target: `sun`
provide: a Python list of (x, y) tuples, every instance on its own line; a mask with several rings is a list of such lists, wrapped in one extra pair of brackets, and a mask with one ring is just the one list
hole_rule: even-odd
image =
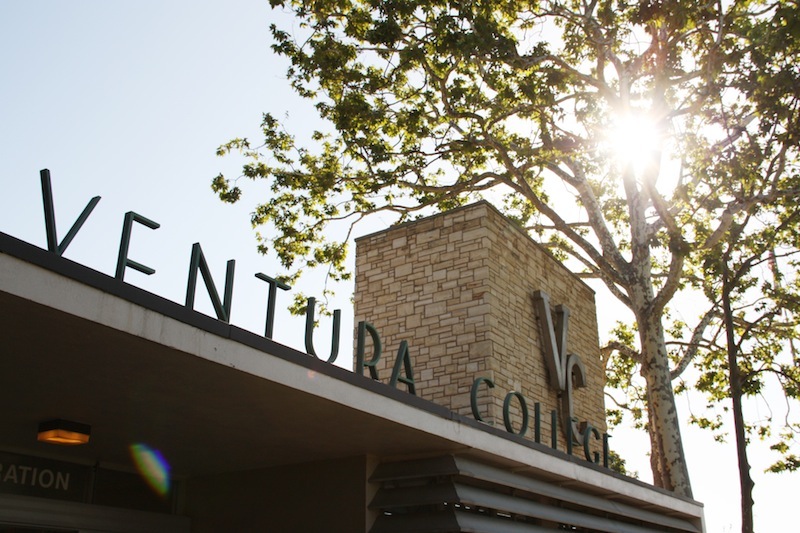
[(611, 156), (621, 170), (625, 171), (631, 168), (636, 176), (640, 176), (647, 166), (659, 157), (663, 139), (663, 127), (653, 117), (646, 113), (636, 113), (633, 112), (616, 117), (613, 121), (606, 136), (606, 140)]

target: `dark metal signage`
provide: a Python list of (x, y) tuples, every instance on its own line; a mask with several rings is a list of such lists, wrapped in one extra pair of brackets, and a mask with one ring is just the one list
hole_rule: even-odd
[[(601, 435), (597, 429), (587, 422), (579, 424), (573, 414), (572, 388), (585, 386), (586, 372), (580, 356), (566, 353), (569, 311), (563, 306), (555, 307), (555, 318), (551, 311), (547, 294), (538, 290), (534, 295), (534, 306), (540, 317), (545, 359), (552, 387), (556, 389), (561, 400), (562, 429), (565, 433), (568, 453), (572, 452), (573, 444), (582, 445), (587, 460), (600, 463), (599, 454), (589, 455), (590, 439), (603, 440), (603, 464), (608, 465), (608, 434)], [(223, 297), (220, 296), (199, 243), (194, 243), (191, 252), (185, 306), (193, 310), (199, 273), (202, 278), (218, 320), (229, 324), (231, 314), (235, 261), (230, 259), (227, 264)], [(78, 475), (48, 467), (35, 467), (11, 462), (3, 464), (0, 473), (0, 488), (14, 487), (19, 490), (80, 491)], [(55, 210), (49, 169), (40, 171), (48, 251), (61, 256), (84, 224), (101, 198), (97, 196), (90, 200), (63, 240), (59, 242), (56, 229)], [(372, 379), (379, 380), (377, 364), (383, 354), (379, 333), (369, 322), (358, 323), (355, 373), (362, 375), (367, 367)], [(133, 224), (137, 223), (153, 230), (158, 229), (160, 224), (130, 210), (125, 215), (114, 277), (123, 283), (127, 267), (148, 275), (155, 274), (155, 270), (128, 257)], [(527, 430), (530, 416), (525, 398), (520, 392), (512, 391), (507, 394), (504, 404), (505, 428), (512, 433), (524, 435)], [(408, 341), (401, 341), (388, 384), (393, 387), (404, 384), (410, 394), (417, 395)], [(267, 310), (264, 337), (271, 339), (274, 331), (277, 289), (290, 290), (290, 286), (261, 272), (254, 275), (268, 284)], [(308, 298), (306, 310), (305, 347), (309, 355), (320, 358), (314, 346), (315, 298)], [(333, 363), (338, 356), (341, 319), (341, 310), (334, 310), (331, 349), (326, 362)], [(481, 384), (493, 389), (494, 383), (487, 378), (477, 378), (473, 384), (471, 395), (473, 416), (482, 421), (477, 405), (477, 394)], [(519, 403), (523, 418), (521, 430), (514, 432), (509, 415), (510, 403), (515, 400)], [(541, 422), (540, 405), (536, 403), (534, 417), (534, 440), (540, 442)], [(558, 410), (551, 412), (552, 448), (557, 446)], [(366, 358), (366, 335), (371, 339), (373, 353), (370, 358)]]
[[(192, 245), (185, 305), (193, 310), (199, 273), (202, 278), (218, 320), (229, 324), (231, 314), (235, 265), (235, 260), (229, 260), (227, 264), (223, 297), (220, 296), (199, 242)], [(91, 199), (62, 241), (58, 242), (55, 214), (55, 203), (53, 198), (50, 171), (44, 168), (40, 173), (48, 251), (61, 256), (84, 224), (102, 197), (96, 196)], [(130, 210), (124, 217), (122, 234), (114, 277), (123, 282), (126, 269), (131, 268), (147, 275), (155, 274), (155, 270), (128, 257), (133, 224), (137, 223), (154, 230), (159, 228), (160, 224)], [(370, 323), (362, 322), (358, 324), (359, 342), (356, 357), (359, 362), (356, 371), (362, 376), (364, 366), (369, 367), (372, 379), (378, 379), (376, 365), (383, 353), (377, 330)], [(409, 393), (416, 395), (412, 362), (407, 341), (402, 341), (389, 383), (393, 387), (397, 387), (398, 382), (406, 385)], [(274, 329), (277, 289), (290, 290), (290, 286), (261, 272), (254, 275), (268, 284), (267, 312), (264, 337), (271, 339)], [(308, 354), (318, 358), (313, 339), (316, 298), (307, 299), (305, 334), (305, 346)], [(332, 364), (338, 357), (341, 319), (341, 310), (334, 310), (331, 351), (326, 361)], [(371, 359), (365, 363), (365, 337), (367, 331), (373, 340), (373, 354)]]
[(0, 492), (4, 493), (60, 499), (75, 501), (84, 501), (90, 477), (90, 468), (83, 466), (40, 458), (0, 452)]
[[(581, 388), (586, 386), (586, 369), (579, 355), (566, 352), (568, 327), (569, 311), (564, 305), (555, 306), (555, 318), (551, 309), (548, 295), (542, 291), (533, 292), (534, 307), (539, 316), (544, 356), (551, 386), (557, 393), (561, 403), (560, 410), (552, 410), (550, 414), (551, 447), (556, 450), (559, 421), (566, 440), (567, 453), (572, 455), (573, 445), (582, 446), (586, 460), (595, 463), (600, 463), (601, 459), (599, 452), (590, 453), (591, 440), (602, 441), (602, 461), (604, 466), (608, 468), (609, 458), (608, 433), (601, 434), (597, 428), (587, 421), (579, 423), (574, 415), (573, 388)], [(509, 432), (524, 436), (529, 427), (530, 413), (526, 399), (520, 392), (510, 391), (504, 399), (503, 414), (505, 428)], [(489, 388), (496, 386), (490, 378), (479, 377), (473, 383), (471, 394), (471, 407), (473, 415), (477, 420), (482, 420), (477, 401), (478, 388), (484, 384)], [(534, 441), (541, 443), (541, 430), (542, 416), (540, 403), (534, 403)], [(515, 432), (511, 421), (510, 410), (511, 402), (516, 399), (522, 418), (520, 430)]]

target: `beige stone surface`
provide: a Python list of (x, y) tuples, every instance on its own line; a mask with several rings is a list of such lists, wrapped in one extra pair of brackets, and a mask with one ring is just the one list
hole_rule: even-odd
[[(357, 239), (356, 260), (355, 321), (368, 321), (379, 331), (384, 353), (377, 367), (381, 381), (388, 383), (401, 341), (409, 342), (417, 395), (471, 417), (470, 393), (476, 377), (490, 377), (496, 387), (482, 386), (477, 390), (480, 415), (488, 423), (504, 429), (503, 404), (509, 391), (517, 391), (526, 398), (531, 422), (525, 437), (533, 439), (534, 403), (540, 403), (542, 415), (542, 442), (551, 443), (550, 411), (561, 408), (557, 390), (551, 386), (545, 360), (539, 314), (534, 308), (533, 292), (542, 291), (549, 295), (551, 306), (562, 305), (570, 310), (566, 353), (578, 354), (585, 365), (587, 386), (574, 391), (574, 416), (605, 432), (604, 395), (605, 380), (599, 352), (594, 292), (488, 203), (480, 202)], [(511, 401), (512, 427), (518, 432), (522, 424), (518, 400)], [(567, 442), (560, 430), (558, 448), (563, 451)]]

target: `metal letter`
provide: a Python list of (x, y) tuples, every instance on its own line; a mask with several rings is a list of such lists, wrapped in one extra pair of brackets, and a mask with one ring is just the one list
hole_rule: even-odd
[(95, 196), (90, 200), (61, 243), (58, 243), (50, 173), (48, 169), (44, 169), (40, 171), (40, 176), (42, 189), (48, 250), (61, 256), (65, 251), (101, 198), (100, 196)]
[[(408, 386), (408, 390), (412, 395), (416, 395), (411, 359), (409, 351), (408, 342), (404, 340), (400, 344), (389, 385), (396, 388), (398, 380)], [(401, 370), (404, 370), (404, 376), (400, 376)]]
[(194, 243), (192, 249), (185, 307), (193, 308), (194, 303), (197, 279), (197, 271), (199, 269), (211, 300), (218, 319), (226, 323), (230, 321), (235, 263), (234, 259), (227, 262), (224, 301), (220, 302), (219, 296), (203, 253), (199, 243)]
[[(319, 359), (313, 346), (313, 333), (315, 321), (315, 309), (316, 299), (312, 297), (307, 299), (306, 315), (305, 342), (307, 353)], [(329, 363), (334, 362), (338, 356), (340, 331), (341, 314), (341, 310), (334, 310), (333, 317), (333, 326), (331, 354), (327, 361)]]
[(137, 222), (152, 229), (158, 229), (161, 225), (132, 211), (130, 211), (125, 214), (122, 234), (115, 277), (121, 281), (124, 280), (125, 267), (130, 267), (147, 275), (152, 275), (156, 270), (129, 259), (128, 258), (128, 253), (133, 222)]
[(568, 455), (572, 455), (573, 447), (574, 434), (573, 433), (573, 423), (576, 419), (569, 419), (565, 421), (566, 437), (566, 451)]
[(277, 288), (284, 290), (290, 290), (290, 286), (266, 275), (262, 273), (256, 273), (255, 276), (256, 277), (267, 282), (269, 286), (267, 304), (267, 312), (265, 328), (265, 337), (271, 339), (273, 334)]
[(586, 460), (594, 463), (599, 465), (600, 459), (600, 454), (595, 451), (592, 458), (589, 448), (590, 435), (594, 436), (596, 441), (601, 439), (599, 431), (595, 427), (590, 424), (587, 424), (584, 430), (583, 440), (584, 455)]
[(555, 308), (555, 324), (551, 313), (548, 295), (542, 291), (536, 291), (533, 295), (535, 307), (539, 314), (545, 362), (550, 376), (551, 385), (557, 390), (561, 400), (564, 429), (567, 440), (568, 449), (575, 443), (582, 442), (583, 434), (578, 425), (573, 419), (574, 414), (572, 396), (573, 387), (584, 387), (586, 383), (586, 370), (578, 354), (567, 354), (567, 338), (569, 314), (569, 310), (561, 304)]
[(529, 414), (526, 401), (524, 397), (521, 393), (514, 391), (510, 391), (505, 398), (503, 408), (503, 413), (504, 423), (507, 431), (515, 435), (510, 418), (510, 404), (512, 397), (516, 397), (519, 400), (522, 412), (522, 425), (519, 433), (515, 433), (523, 437), (528, 428)]
[(568, 309), (562, 305), (556, 306), (556, 322), (554, 326), (551, 312), (548, 295), (542, 291), (536, 291), (533, 296), (536, 307), (539, 313), (543, 347), (545, 354), (545, 360), (548, 370), (552, 387), (559, 391), (564, 390), (565, 383), (566, 347), (569, 313)]
[(485, 422), (481, 416), (479, 412), (477, 401), (477, 396), (478, 386), (483, 382), (487, 383), (488, 388), (494, 388), (495, 384), (492, 380), (486, 377), (479, 377), (474, 380), (471, 390), (470, 398), (473, 417), (478, 421)]
[[(357, 347), (356, 356), (356, 366), (355, 370), (357, 374), (363, 375), (363, 368), (368, 366), (371, 378), (375, 380), (379, 379), (376, 367), (382, 353), (382, 344), (377, 329), (371, 324), (361, 320), (358, 325)], [(373, 358), (369, 361), (365, 361), (365, 345), (367, 332), (369, 332), (373, 345)]]
[(566, 372), (565, 376), (566, 378), (564, 393), (561, 398), (561, 408), (564, 419), (565, 429), (570, 425), (570, 432), (575, 443), (581, 443), (584, 437), (583, 433), (579, 427), (574, 415), (573, 398), (572, 393), (573, 387), (584, 387), (586, 383), (585, 377), (586, 373), (585, 368), (580, 358), (574, 354), (570, 354), (567, 359)]

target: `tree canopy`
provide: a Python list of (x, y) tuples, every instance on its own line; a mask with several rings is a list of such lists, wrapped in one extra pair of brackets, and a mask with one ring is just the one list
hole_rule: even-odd
[[(328, 265), (334, 278), (346, 278), (346, 240), (331, 240), (326, 229), (335, 220), (354, 224), (377, 211), (395, 213), (398, 221), (434, 210), (450, 209), (479, 197), (489, 199), (583, 277), (599, 278), (611, 294), (631, 310), (633, 323), (613, 346), (611, 381), (623, 386), (634, 372), (640, 374), (655, 484), (688, 496), (692, 494), (671, 382), (704, 352), (700, 340), (718, 316), (713, 309), (683, 329), (669, 321), (667, 307), (680, 290), (704, 286), (706, 261), (746, 218), (763, 216), (761, 228), (781, 223), (800, 195), (797, 161), (798, 131), (797, 2), (612, 0), (270, 0), (273, 7), (292, 11), (300, 24), (294, 30), (272, 26), (273, 50), (290, 61), (287, 77), (297, 93), (313, 102), (327, 127), (302, 143), (290, 132), (293, 125), (264, 114), (261, 142), (237, 138), (220, 147), (220, 156), (238, 150), (246, 157), (242, 177), (269, 182), (271, 197), (259, 200), (252, 217), (254, 227), (269, 226), (261, 241), (262, 251), (273, 250), (294, 276), (308, 266)], [(224, 201), (239, 201), (245, 184), (219, 175), (211, 185)], [(795, 284), (795, 265), (789, 257), (782, 261), (783, 287)], [(671, 349), (667, 335), (689, 332), (690, 348)]]

